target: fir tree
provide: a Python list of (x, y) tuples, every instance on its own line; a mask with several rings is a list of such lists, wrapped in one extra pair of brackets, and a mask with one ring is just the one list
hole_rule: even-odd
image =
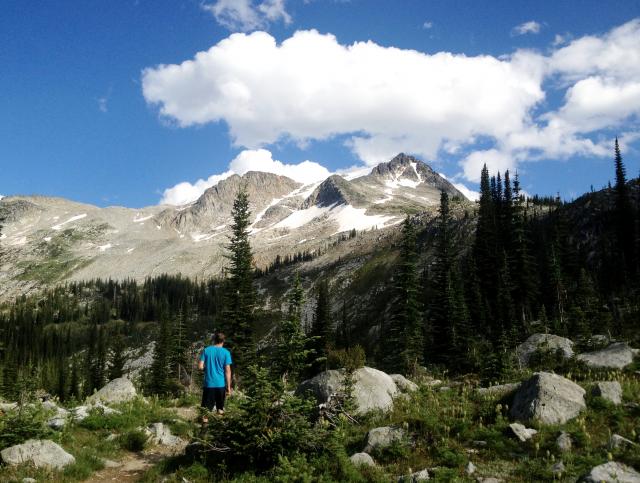
[(616, 231), (618, 248), (621, 259), (620, 267), (623, 273), (631, 274), (636, 264), (635, 244), (634, 235), (634, 224), (633, 226), (634, 215), (626, 178), (626, 170), (622, 158), (617, 137), (616, 136), (614, 149), (615, 155), (615, 183), (614, 187), (615, 203), (615, 213), (614, 218), (616, 226)]
[(311, 355), (309, 375), (312, 376), (326, 368), (326, 360), (330, 344), (332, 326), (331, 317), (331, 309), (329, 297), (329, 286), (327, 281), (323, 281), (319, 284), (318, 291), (317, 303), (310, 334), (311, 338)]
[(122, 377), (124, 370), (125, 359), (124, 352), (124, 338), (119, 334), (113, 338), (109, 367), (108, 379), (111, 380)]
[(276, 359), (275, 364), (279, 374), (286, 382), (297, 382), (305, 367), (305, 363), (309, 359), (311, 351), (308, 349), (309, 341), (304, 332), (302, 326), (302, 311), (304, 303), (304, 293), (299, 274), (296, 273), (293, 284), (288, 299), (288, 310), (280, 325), (279, 340), (276, 349)]
[(422, 322), (421, 307), (419, 300), (420, 289), (418, 280), (417, 263), (416, 229), (408, 216), (403, 223), (400, 257), (394, 278), (394, 288), (395, 296), (393, 304), (393, 310), (388, 327), (388, 333), (382, 334), (386, 342), (385, 346), (389, 348), (384, 355), (384, 362), (388, 369), (408, 373), (414, 370), (416, 366), (422, 364), (424, 347), (424, 331)]
[(154, 357), (151, 368), (151, 372), (150, 389), (154, 394), (165, 395), (169, 393), (170, 389), (170, 360), (172, 345), (172, 334), (170, 324), (167, 316), (163, 316), (160, 323), (159, 334), (155, 346)]
[(256, 294), (254, 284), (253, 257), (249, 239), (250, 214), (248, 194), (244, 185), (239, 191), (234, 202), (232, 212), (233, 221), (230, 242), (227, 247), (229, 251), (228, 258), (230, 265), (228, 273), (225, 322), (225, 330), (230, 336), (230, 346), (234, 354), (234, 368), (239, 368), (240, 372), (253, 360), (255, 351), (252, 329), (254, 307), (256, 302)]

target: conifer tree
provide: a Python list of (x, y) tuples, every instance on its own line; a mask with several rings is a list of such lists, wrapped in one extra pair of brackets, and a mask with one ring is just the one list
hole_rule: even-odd
[(254, 358), (255, 350), (252, 331), (253, 315), (256, 298), (254, 283), (253, 257), (249, 239), (250, 214), (248, 194), (244, 185), (240, 189), (234, 201), (232, 212), (233, 221), (230, 242), (227, 247), (229, 252), (227, 256), (229, 263), (225, 308), (225, 332), (229, 334), (230, 346), (234, 355), (234, 368), (238, 368), (242, 372), (244, 367), (248, 366)]
[(72, 362), (71, 369), (70, 381), (69, 386), (69, 396), (78, 402), (81, 398), (80, 377), (80, 372), (78, 369), (78, 364), (76, 359), (74, 358)]
[(276, 348), (276, 365), (279, 375), (286, 381), (296, 383), (305, 368), (306, 361), (310, 358), (311, 352), (308, 348), (310, 340), (305, 334), (302, 325), (302, 311), (304, 303), (304, 293), (299, 274), (297, 272), (288, 298), (288, 310), (286, 316), (281, 320), (279, 338)]
[(68, 367), (66, 358), (62, 356), (62, 352), (60, 352), (57, 365), (58, 377), (56, 391), (59, 398), (62, 402), (66, 401), (68, 393), (67, 383)]
[(117, 334), (113, 339), (111, 347), (111, 354), (109, 366), (108, 379), (111, 380), (122, 377), (124, 370), (125, 359), (124, 352), (124, 340), (121, 334)]
[(617, 243), (621, 260), (620, 267), (625, 274), (631, 274), (636, 263), (634, 250), (635, 246), (633, 221), (634, 217), (632, 205), (626, 178), (626, 170), (622, 158), (617, 137), (616, 136), (614, 149), (615, 155), (615, 183), (614, 187), (615, 203), (615, 213), (614, 217), (616, 226)]
[(151, 380), (150, 382), (151, 390), (154, 394), (165, 395), (169, 393), (170, 387), (170, 361), (172, 342), (172, 334), (168, 316), (163, 316), (160, 323), (159, 334), (155, 346), (154, 357), (151, 368)]
[(318, 295), (316, 308), (310, 334), (312, 351), (311, 355), (309, 376), (312, 376), (326, 368), (326, 360), (331, 340), (332, 323), (331, 320), (331, 309), (329, 297), (329, 286), (327, 280), (320, 282), (318, 289)]
[(422, 323), (421, 306), (419, 299), (420, 290), (417, 269), (417, 260), (416, 229), (408, 216), (403, 223), (400, 256), (394, 278), (394, 289), (395, 295), (391, 317), (388, 326), (388, 332), (382, 334), (386, 341), (387, 346), (393, 348), (385, 353), (384, 362), (388, 369), (408, 373), (414, 370), (416, 366), (423, 363), (424, 343), (424, 328)]
[(173, 326), (173, 334), (172, 349), (170, 357), (170, 364), (173, 370), (173, 376), (180, 380), (182, 374), (186, 374), (187, 360), (187, 349), (188, 351), (187, 334), (185, 316), (182, 308), (177, 315), (175, 324)]

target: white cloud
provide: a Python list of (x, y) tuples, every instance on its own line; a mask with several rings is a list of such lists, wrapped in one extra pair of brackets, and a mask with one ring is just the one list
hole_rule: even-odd
[(222, 174), (210, 176), (207, 180), (200, 179), (194, 183), (186, 182), (181, 182), (170, 188), (164, 190), (160, 204), (183, 205), (197, 200), (207, 189), (234, 174), (241, 176), (250, 171), (256, 171), (267, 172), (285, 176), (304, 184), (309, 184), (326, 179), (331, 173), (326, 168), (315, 162), (307, 160), (297, 164), (286, 164), (273, 159), (271, 151), (263, 149), (256, 150), (245, 150), (241, 152), (229, 163), (228, 170)]
[(307, 160), (297, 164), (285, 164), (280, 161), (273, 159), (271, 152), (265, 149), (259, 149), (255, 150), (244, 150), (233, 160), (229, 163), (229, 169), (237, 174), (242, 175), (249, 171), (259, 171), (272, 173), (288, 177), (303, 184), (308, 184), (326, 179), (331, 173), (328, 169), (315, 162)]
[(245, 32), (260, 29), (265, 29), (272, 23), (281, 20), (287, 25), (291, 23), (291, 17), (286, 10), (285, 5), (285, 0), (265, 0), (260, 3), (256, 3), (252, 0), (218, 0), (214, 3), (210, 4), (203, 4), (202, 8), (212, 14), (218, 23), (229, 30), (234, 31), (241, 31)]
[(433, 22), (429, 21), (425, 21), (423, 24), (423, 29), (427, 30), (432, 28), (433, 26)]
[(195, 183), (183, 182), (179, 183), (172, 187), (164, 190), (163, 195), (159, 203), (173, 205), (183, 205), (195, 201), (209, 188), (215, 185), (221, 181), (234, 174), (231, 170), (224, 173), (211, 176), (205, 180), (199, 178)]
[(531, 20), (516, 26), (512, 29), (512, 35), (536, 34), (540, 32), (542, 25), (535, 21)]
[(108, 112), (108, 98), (106, 97), (101, 97), (97, 99), (98, 104), (98, 108), (101, 112), (105, 113)]
[[(576, 155), (609, 156), (610, 150), (602, 130), (622, 127), (631, 136), (640, 131), (640, 19), (633, 20), (602, 35), (576, 38), (546, 54), (522, 49), (501, 58), (485, 55), (473, 57), (445, 52), (429, 54), (411, 50), (380, 46), (371, 41), (342, 46), (333, 35), (301, 30), (279, 44), (269, 33), (233, 34), (185, 63), (145, 68), (141, 79), (146, 102), (158, 106), (161, 115), (183, 127), (225, 121), (235, 145), (255, 149), (281, 141), (291, 141), (303, 145), (310, 140), (327, 140), (342, 135), (355, 155), (369, 166), (387, 160), (399, 152), (413, 153), (428, 161), (436, 160), (442, 151), (458, 157), (464, 178), (476, 181), (484, 161), (494, 170), (514, 169), (522, 162), (540, 159), (561, 159)], [(546, 104), (547, 92), (553, 92), (562, 103)]]
[(443, 52), (430, 55), (411, 50), (383, 47), (371, 42), (358, 42), (348, 46), (340, 45), (333, 35), (322, 35), (313, 30), (297, 32), (279, 45), (268, 33), (233, 34), (205, 52), (198, 53), (194, 59), (178, 65), (163, 65), (143, 71), (143, 93), (148, 102), (159, 106), (161, 115), (175, 120), (181, 127), (225, 120), (236, 144), (252, 148), (268, 145), (286, 137), (300, 143), (311, 139), (327, 139), (339, 134), (351, 134), (349, 144), (358, 156), (369, 164), (387, 160), (401, 150), (416, 153), (427, 159), (434, 159), (443, 141), (465, 142), (479, 135), (498, 137), (521, 127), (529, 110), (544, 97), (541, 86), (542, 69), (518, 60), (520, 53), (505, 61), (489, 56), (470, 57)]

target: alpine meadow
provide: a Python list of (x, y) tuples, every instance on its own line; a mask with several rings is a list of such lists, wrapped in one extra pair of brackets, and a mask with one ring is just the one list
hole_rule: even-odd
[(9, 0), (0, 7), (3, 112), (0, 125), (0, 482), (419, 482), (640, 482), (640, 167), (640, 3), (621, 0), (541, 1), (231, 0), (34, 4)]

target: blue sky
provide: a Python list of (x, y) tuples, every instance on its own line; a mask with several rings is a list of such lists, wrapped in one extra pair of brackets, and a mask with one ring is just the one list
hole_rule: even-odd
[(612, 138), (621, 135), (628, 174), (638, 176), (640, 137), (640, 1), (477, 1), (363, 0), (218, 0), (42, 1), (4, 0), (0, 7), (0, 102), (0, 194), (50, 194), (99, 205), (146, 206), (163, 201), (186, 202), (219, 178), (211, 175), (265, 168), (307, 181), (347, 167), (372, 165), (400, 151), (414, 153), (451, 178), (473, 189), (483, 161), (495, 169), (518, 169), (528, 193), (561, 194), (568, 199), (612, 179)]

